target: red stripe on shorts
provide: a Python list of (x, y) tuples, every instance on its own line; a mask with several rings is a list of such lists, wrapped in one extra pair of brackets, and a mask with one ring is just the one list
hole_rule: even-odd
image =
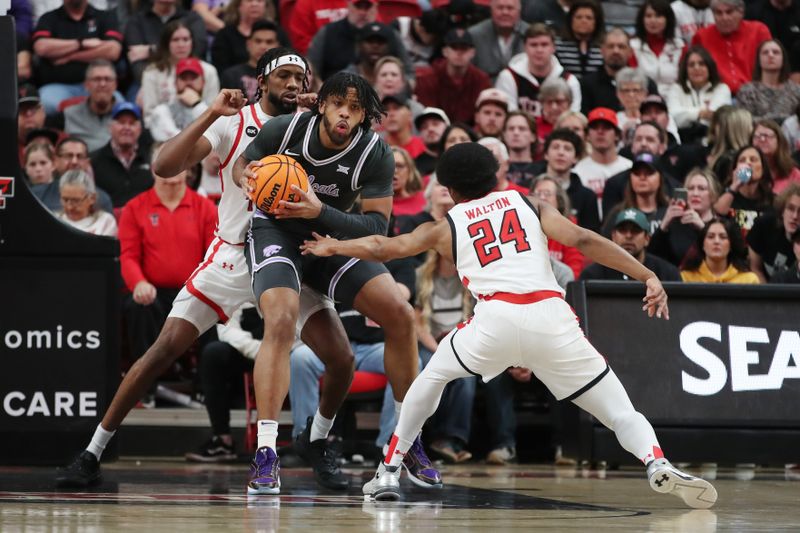
[(224, 242), (220, 239), (216, 239), (219, 241), (213, 246), (212, 251), (207, 260), (196, 269), (189, 278), (185, 285), (189, 292), (214, 310), (222, 322), (227, 322), (228, 318), (220, 306), (214, 302), (193, 285), (193, 279), (203, 270), (213, 263), (214, 257)]

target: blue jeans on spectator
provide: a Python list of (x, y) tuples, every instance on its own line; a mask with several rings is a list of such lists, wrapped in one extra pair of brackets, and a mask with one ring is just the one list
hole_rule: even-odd
[(39, 90), (40, 99), (48, 116), (55, 115), (58, 111), (58, 106), (62, 100), (74, 97), (89, 95), (83, 83), (75, 84), (70, 84), (52, 83), (43, 85)]
[(516, 448), (516, 419), (514, 408), (515, 380), (508, 372), (504, 372), (485, 384), (485, 392), (487, 420), (490, 432), (491, 448), (496, 449), (504, 447)]
[[(477, 382), (476, 376), (469, 376), (452, 381), (445, 388), (438, 407), (431, 419), (431, 427), (435, 428), (436, 436), (442, 438), (455, 437), (461, 440), (465, 444), (469, 442), (471, 428), (472, 410)], [(419, 353), (423, 368), (427, 365), (433, 354), (432, 352), (420, 344)], [(428, 437), (426, 441), (433, 442)]]
[[(293, 422), (292, 437), (296, 437), (305, 429), (307, 418), (315, 415), (319, 402), (319, 380), (324, 372), (324, 365), (309, 347), (302, 345), (291, 352), (291, 374), (289, 391)], [(356, 370), (384, 374), (384, 343), (367, 344), (350, 342), (354, 354)], [(376, 446), (381, 447), (389, 441), (396, 425), (392, 387), (387, 384), (385, 391), (379, 424), (379, 434), (376, 440)]]

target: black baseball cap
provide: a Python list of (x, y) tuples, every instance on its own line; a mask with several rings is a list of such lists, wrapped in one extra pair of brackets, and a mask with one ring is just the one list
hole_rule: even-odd
[(392, 102), (398, 104), (396, 105), (404, 106), (410, 109), (411, 108), (410, 104), (409, 99), (405, 94), (399, 93), (400, 94), (388, 95), (384, 96), (382, 100), (381, 99), (381, 104), (385, 106), (387, 103)]
[(40, 104), (40, 98), (38, 88), (32, 84), (27, 83), (19, 86), (18, 91), (18, 105), (27, 104)]
[(450, 47), (462, 45), (463, 46), (474, 47), (474, 42), (469, 32), (462, 28), (454, 28), (447, 33), (444, 39), (444, 45)]
[(367, 40), (373, 38), (379, 38), (388, 42), (392, 39), (393, 31), (389, 26), (381, 23), (375, 22), (366, 25), (359, 31), (358, 36), (359, 41)]

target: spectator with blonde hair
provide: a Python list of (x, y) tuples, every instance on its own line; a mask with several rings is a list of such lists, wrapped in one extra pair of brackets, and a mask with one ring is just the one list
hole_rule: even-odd
[[(544, 175), (537, 178), (534, 182), (531, 189), (531, 195), (553, 206), (564, 216), (576, 223), (575, 217), (571, 215), (571, 209), (569, 197), (557, 179)], [(548, 239), (548, 249), (550, 257), (567, 265), (572, 271), (575, 278), (579, 277), (584, 265), (584, 257), (577, 248), (565, 245), (553, 239)]]
[(395, 161), (395, 169), (392, 184), (394, 196), (392, 214), (396, 216), (417, 214), (424, 209), (426, 204), (423, 192), (423, 185), (421, 177), (411, 156), (405, 149), (396, 146), (391, 148)]
[(715, 112), (709, 131), (709, 137), (708, 141), (711, 148), (708, 160), (709, 166), (720, 179), (729, 175), (731, 167), (732, 158), (736, 152), (743, 147), (749, 145), (753, 130), (753, 122), (751, 113), (745, 109), (733, 106), (722, 106)]
[(89, 174), (81, 170), (70, 170), (60, 177), (59, 186), (61, 198), (62, 210), (56, 214), (58, 219), (76, 228), (91, 234), (113, 237), (117, 237), (117, 225), (113, 216), (105, 211), (96, 209), (95, 204), (97, 197), (94, 181)]

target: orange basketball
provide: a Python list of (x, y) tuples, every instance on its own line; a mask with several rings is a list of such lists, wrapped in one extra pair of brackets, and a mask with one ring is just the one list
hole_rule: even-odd
[(300, 196), (290, 187), (295, 184), (304, 191), (308, 190), (308, 177), (301, 165), (294, 158), (284, 155), (270, 155), (260, 160), (265, 164), (256, 170), (254, 189), (252, 198), (257, 208), (266, 213), (271, 213), (277, 208), (280, 201), (295, 202), (300, 201)]

